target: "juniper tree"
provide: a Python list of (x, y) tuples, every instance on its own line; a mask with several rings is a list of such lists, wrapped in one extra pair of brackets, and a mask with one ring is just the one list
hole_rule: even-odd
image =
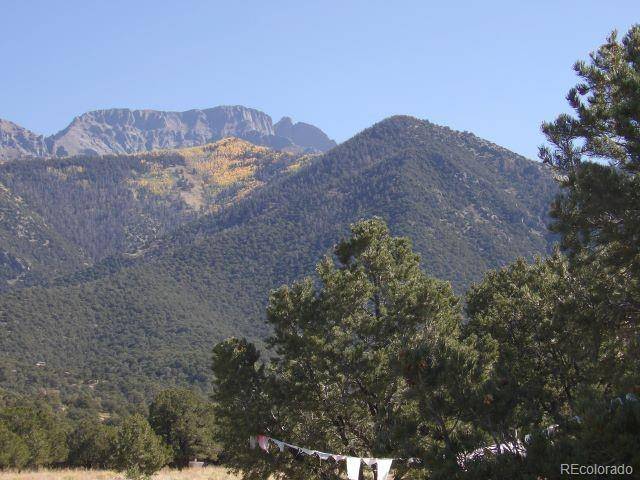
[(113, 453), (112, 467), (119, 471), (126, 472), (127, 476), (133, 478), (144, 478), (154, 473), (168, 463), (171, 457), (170, 449), (163, 443), (162, 438), (154, 433), (146, 419), (137, 413), (126, 418), (117, 430)]
[(557, 252), (549, 258), (529, 264), (521, 259), (498, 271), (488, 272), (483, 281), (473, 287), (467, 295), (468, 322), (463, 329), (464, 335), (474, 338), (480, 361), (489, 367), (486, 379), (464, 407), (470, 409), (469, 420), (487, 436), (478, 446), (501, 443), (526, 442), (527, 457), (509, 454), (468, 463), (465, 478), (555, 478), (561, 463), (592, 464), (627, 464), (639, 469), (637, 450), (640, 428), (640, 403), (623, 397), (613, 405), (611, 387), (616, 378), (616, 371), (629, 369), (613, 354), (621, 346), (607, 336), (606, 327), (594, 320), (593, 306), (603, 300), (590, 272), (572, 270), (566, 257)]
[(162, 391), (149, 406), (149, 422), (155, 432), (162, 437), (164, 441), (172, 450), (172, 464), (181, 468), (186, 466), (190, 460), (198, 459), (205, 460), (216, 460), (218, 455), (218, 448), (213, 439), (213, 420), (212, 405), (196, 393), (188, 389), (180, 388), (173, 388)]
[(25, 441), (20, 436), (13, 432), (0, 420), (0, 469), (12, 469), (19, 470), (26, 466), (30, 456), (29, 448)]
[(97, 420), (93, 419), (86, 419), (79, 422), (67, 437), (67, 444), (69, 449), (68, 464), (72, 466), (93, 469), (108, 468), (111, 464), (111, 457), (115, 442), (116, 431), (115, 427), (103, 424)]
[[(14, 403), (0, 409), (0, 424), (4, 424), (6, 428), (23, 440), (28, 453), (27, 467), (37, 468), (60, 465), (67, 460), (68, 451), (66, 443), (67, 423), (63, 417), (55, 412), (50, 406), (40, 401), (16, 400)], [(21, 458), (25, 448), (20, 447), (16, 458)]]

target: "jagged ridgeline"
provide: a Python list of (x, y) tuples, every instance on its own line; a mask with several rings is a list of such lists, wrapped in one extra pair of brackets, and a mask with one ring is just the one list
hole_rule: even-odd
[[(98, 396), (117, 391), (131, 398), (146, 396), (160, 384), (183, 383), (206, 385), (211, 345), (232, 334), (259, 340), (267, 333), (261, 321), (269, 290), (312, 272), (315, 264), (348, 230), (350, 222), (376, 215), (387, 221), (393, 234), (409, 236), (422, 256), (424, 268), (431, 274), (451, 281), (459, 293), (489, 269), (505, 264), (519, 256), (530, 257), (551, 248), (545, 224), (549, 203), (555, 192), (554, 183), (542, 166), (477, 137), (409, 117), (393, 117), (371, 127), (323, 155), (290, 160), (278, 157), (267, 163), (281, 173), (265, 178), (253, 171), (260, 188), (231, 190), (213, 203), (224, 208), (209, 208), (207, 213), (148, 244), (133, 256), (114, 257), (54, 285), (12, 290), (0, 296), (0, 320), (5, 333), (0, 338), (0, 350), (20, 367), (4, 375), (4, 384), (20, 384), (27, 367), (46, 361), (48, 385), (68, 391), (90, 384)], [(133, 191), (148, 189), (155, 195), (175, 195), (192, 208), (208, 196), (192, 188), (185, 194), (179, 185), (194, 181), (174, 166), (163, 165), (156, 170), (149, 168), (135, 176)], [(248, 170), (238, 169), (230, 176), (245, 175)], [(191, 171), (186, 156), (182, 168)], [(229, 178), (222, 171), (218, 178)]]
[(42, 157), (79, 155), (94, 156), (99, 155), (133, 153), (161, 149), (197, 146), (231, 136), (247, 140), (253, 143), (296, 153), (315, 153), (325, 151), (335, 146), (335, 142), (317, 127), (303, 122), (294, 122), (287, 116), (274, 124), (270, 116), (258, 110), (241, 106), (220, 106), (206, 109), (197, 109), (181, 112), (150, 110), (134, 110), (123, 108), (92, 111), (76, 117), (66, 128), (55, 134), (46, 137), (35, 133), (12, 122), (0, 119), (0, 162), (25, 157)]

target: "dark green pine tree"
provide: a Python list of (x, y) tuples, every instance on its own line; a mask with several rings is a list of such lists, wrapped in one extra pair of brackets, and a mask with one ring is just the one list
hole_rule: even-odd
[(172, 464), (180, 468), (187, 466), (188, 462), (196, 459), (214, 461), (218, 458), (219, 449), (214, 440), (212, 405), (207, 401), (191, 390), (183, 388), (173, 388), (162, 391), (149, 406), (149, 421), (156, 434), (160, 435), (172, 450), (173, 457)]
[(167, 464), (171, 458), (171, 451), (163, 442), (161, 437), (156, 435), (145, 418), (138, 413), (125, 419), (118, 429), (114, 446), (112, 466), (119, 471), (126, 472), (128, 478), (142, 478), (151, 475)]
[(30, 455), (29, 448), (25, 441), (18, 435), (10, 430), (4, 423), (0, 421), (0, 470), (11, 469), (19, 470), (26, 466), (29, 460)]
[(11, 456), (16, 460), (16, 466), (20, 466), (25, 450), (22, 445), (23, 442), (28, 454), (26, 466), (30, 468), (40, 468), (44, 466), (54, 466), (63, 464), (67, 459), (68, 451), (66, 443), (67, 429), (68, 425), (64, 417), (53, 411), (51, 407), (43, 402), (24, 399), (16, 399), (12, 404), (0, 409), (0, 425), (4, 425), (4, 441), (11, 445), (11, 438), (16, 438), (6, 432), (10, 431), (23, 441), (15, 443), (11, 449), (18, 448)]
[[(459, 446), (458, 431), (462, 423), (458, 422), (447, 391), (450, 384), (461, 381), (443, 370), (429, 379), (429, 389), (415, 395), (402, 371), (406, 356), (418, 351), (424, 358), (435, 357), (443, 364), (458, 359), (461, 348), (457, 341), (461, 317), (458, 301), (448, 284), (428, 277), (423, 271), (408, 239), (392, 237), (383, 221), (374, 219), (352, 225), (352, 237), (336, 245), (334, 258), (326, 258), (317, 265), (317, 279), (309, 278), (274, 291), (269, 300), (268, 318), (273, 334), (268, 343), (275, 356), (263, 364), (255, 347), (244, 340), (229, 339), (214, 348), (214, 396), (219, 435), (230, 466), (243, 472), (245, 478), (266, 478), (277, 471), (292, 479), (335, 478), (344, 473), (344, 465), (309, 457), (274, 451), (270, 454), (249, 449), (248, 436), (261, 433), (311, 449), (357, 456), (386, 457), (422, 457), (436, 450), (452, 457)], [(395, 478), (402, 478), (407, 472), (407, 462), (395, 462)]]
[(560, 234), (562, 246), (571, 259), (570, 266), (577, 276), (590, 276), (590, 287), (597, 298), (590, 307), (595, 330), (602, 334), (602, 348), (609, 352), (603, 365), (610, 379), (610, 392), (614, 394), (637, 389), (640, 394), (640, 333), (639, 329), (640, 307), (640, 43), (640, 42), (640, 25), (634, 25), (619, 42), (615, 31), (591, 57), (590, 62), (577, 62), (574, 67), (582, 82), (570, 91), (567, 98), (576, 116), (562, 114), (553, 122), (542, 124), (550, 146), (540, 148), (540, 157), (556, 170), (562, 189), (552, 208), (553, 223), (552, 229)]
[(103, 424), (93, 418), (89, 418), (79, 422), (67, 437), (67, 444), (69, 449), (68, 464), (75, 467), (79, 467), (91, 469), (100, 469), (108, 468), (111, 464), (111, 457), (115, 442), (116, 431), (115, 427)]
[[(479, 356), (493, 359), (484, 397), (475, 399), (476, 425), (498, 442), (504, 439), (524, 439), (525, 432), (531, 434), (526, 457), (510, 455), (488, 456), (468, 466), (468, 478), (558, 478), (560, 463), (627, 465), (639, 470), (640, 404), (634, 397), (640, 393), (640, 332), (637, 325), (640, 314), (640, 137), (640, 26), (635, 26), (618, 42), (615, 31), (591, 57), (591, 62), (578, 62), (574, 68), (583, 81), (568, 93), (568, 100), (576, 115), (560, 115), (554, 122), (542, 124), (550, 146), (540, 148), (540, 157), (553, 167), (562, 189), (552, 207), (552, 230), (559, 233), (565, 258), (558, 254), (529, 266), (522, 260), (500, 271), (490, 273), (469, 292), (467, 306), (469, 321), (464, 333), (478, 339)], [(543, 432), (548, 425), (556, 425), (552, 434)]]

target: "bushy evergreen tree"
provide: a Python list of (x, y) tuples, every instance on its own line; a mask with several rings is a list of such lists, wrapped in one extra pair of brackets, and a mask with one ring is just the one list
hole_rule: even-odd
[(522, 260), (497, 271), (489, 272), (482, 282), (472, 287), (467, 296), (467, 312), (469, 320), (464, 329), (465, 335), (476, 337), (480, 357), (493, 360), (488, 381), (483, 387), (480, 402), (484, 405), (474, 421), (499, 441), (516, 441), (516, 431), (531, 430), (576, 414), (577, 396), (594, 385), (595, 377), (593, 369), (599, 357), (598, 346), (585, 322), (585, 314), (579, 309), (585, 305), (579, 302), (583, 293), (569, 273), (566, 259), (557, 253), (545, 260), (540, 259), (531, 265)]
[(138, 414), (134, 414), (124, 420), (117, 432), (113, 454), (113, 460), (112, 465), (116, 470), (124, 472), (130, 477), (143, 477), (153, 474), (168, 463), (171, 457), (170, 449), (163, 443), (162, 438), (155, 434), (146, 419)]
[[(399, 372), (408, 349), (424, 347), (443, 364), (456, 363), (463, 348), (457, 341), (461, 317), (458, 301), (448, 284), (428, 277), (420, 268), (419, 259), (406, 238), (393, 238), (382, 220), (374, 219), (353, 224), (351, 237), (336, 245), (335, 259), (326, 258), (317, 265), (318, 281), (310, 278), (272, 292), (268, 309), (268, 320), (274, 332), (268, 343), (277, 356), (261, 366), (256, 348), (243, 340), (229, 340), (216, 346), (214, 353), (216, 420), (229, 465), (242, 470), (245, 477), (281, 472), (289, 478), (334, 478), (341, 472), (335, 464), (287, 454), (269, 455), (248, 449), (248, 436), (263, 433), (314, 449), (360, 456), (405, 457), (419, 456), (433, 446), (414, 441), (422, 423), (427, 423), (442, 435), (439, 453), (457, 449), (456, 413), (452, 408), (447, 386), (458, 380), (444, 372), (430, 380), (432, 388), (418, 398), (408, 395), (409, 385)], [(396, 464), (396, 479), (405, 475), (407, 463)], [(428, 407), (425, 422), (419, 415), (421, 404)]]
[(149, 406), (149, 422), (154, 430), (172, 450), (172, 464), (181, 468), (186, 466), (190, 460), (217, 460), (219, 449), (214, 440), (214, 431), (212, 405), (193, 391), (185, 388), (173, 388), (162, 391)]
[(116, 433), (115, 427), (103, 424), (93, 419), (88, 419), (79, 422), (73, 430), (68, 434), (67, 441), (69, 452), (68, 463), (72, 466), (92, 469), (107, 468), (111, 465), (113, 451), (115, 447)]
[[(13, 436), (6, 432), (11, 432), (22, 440), (15, 445), (17, 449), (15, 454), (16, 466), (22, 463), (31, 468), (60, 465), (66, 461), (68, 453), (66, 444), (67, 424), (64, 418), (56, 413), (47, 405), (41, 402), (21, 401), (16, 401), (12, 404), (0, 409), (0, 423), (5, 426), (4, 439), (9, 442)], [(22, 459), (24, 450), (22, 442), (26, 448), (28, 455), (26, 462), (16, 460)]]
[(0, 469), (15, 469), (19, 470), (27, 465), (30, 456), (28, 447), (24, 440), (20, 436), (13, 432), (2, 422), (0, 422)]
[(542, 125), (550, 145), (541, 149), (541, 158), (556, 170), (563, 191), (553, 205), (552, 215), (556, 219), (551, 228), (561, 235), (562, 246), (571, 258), (571, 269), (579, 275), (589, 275), (592, 288), (600, 292), (600, 298), (591, 306), (593, 322), (607, 327), (607, 334), (602, 340), (602, 346), (610, 350), (607, 363), (611, 380), (611, 393), (639, 388), (637, 373), (640, 369), (640, 334), (638, 322), (640, 313), (640, 160), (640, 25), (634, 25), (619, 42), (615, 31), (591, 57), (590, 62), (577, 62), (574, 67), (582, 82), (570, 91), (567, 98), (576, 115), (562, 114), (554, 121)]
[(638, 441), (640, 433), (638, 394), (640, 390), (640, 332), (637, 327), (640, 310), (640, 187), (638, 172), (640, 168), (640, 26), (633, 26), (619, 43), (615, 33), (591, 57), (591, 62), (578, 62), (574, 68), (583, 81), (569, 92), (568, 100), (576, 116), (561, 115), (553, 122), (542, 125), (550, 145), (541, 149), (541, 158), (553, 167), (562, 189), (552, 207), (552, 230), (559, 233), (565, 259), (559, 254), (529, 266), (522, 260), (500, 271), (488, 273), (483, 282), (471, 289), (468, 298), (469, 323), (464, 330), (479, 339), (480, 355), (496, 355), (484, 401), (476, 401), (476, 410), (481, 413), (477, 425), (497, 442), (523, 440), (528, 432), (527, 455), (488, 455), (466, 466), (468, 478), (558, 478), (561, 463), (589, 465), (628, 465), (639, 471)]

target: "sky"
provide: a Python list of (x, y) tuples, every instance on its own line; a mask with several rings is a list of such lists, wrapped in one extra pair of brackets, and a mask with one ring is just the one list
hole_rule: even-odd
[(144, 108), (179, 111), (223, 105), (245, 105), (269, 113), (276, 122), (283, 115), (317, 125), (339, 143), (389, 115), (407, 114), (478, 135), (533, 159), (543, 139), (539, 124), (569, 110), (564, 95), (577, 81), (571, 66), (600, 45), (613, 28), (623, 33), (634, 23), (640, 22), (640, 1), (466, 1), (275, 1), (135, 1), (58, 1), (0, 0), (0, 116), (38, 133), (51, 134), (65, 127), (74, 117), (86, 111), (113, 107)]

